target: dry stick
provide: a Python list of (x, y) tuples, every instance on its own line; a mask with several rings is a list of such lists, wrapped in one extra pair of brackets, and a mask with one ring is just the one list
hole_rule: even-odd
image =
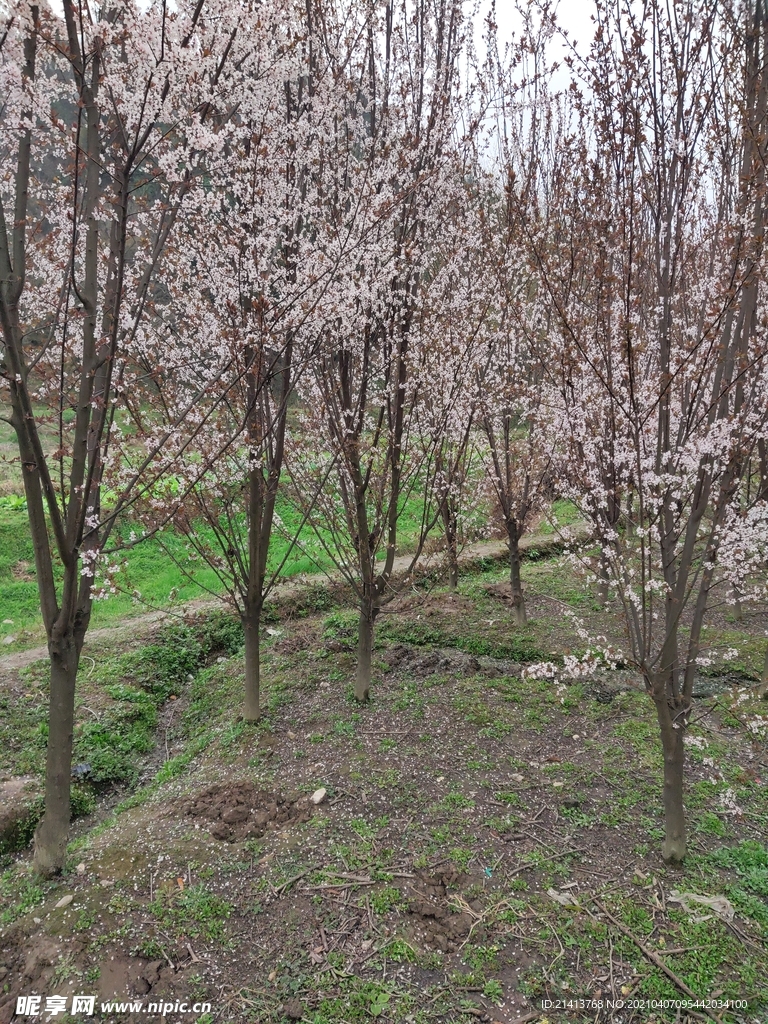
[(297, 881), (301, 879), (311, 872), (317, 869), (318, 865), (313, 865), (294, 876), (273, 890), (274, 895), (278, 896), (286, 890)]
[[(542, 864), (554, 860), (569, 856), (572, 856), (576, 853), (581, 853), (581, 851), (571, 850), (567, 850), (542, 859), (538, 864)], [(539, 865), (537, 864), (526, 863), (520, 865), (509, 873), (510, 878), (526, 870), (536, 870)]]
[[(699, 998), (687, 984), (675, 974), (657, 954), (642, 943), (640, 939), (628, 928), (619, 921), (597, 900), (593, 899), (594, 903), (603, 914), (628, 938), (635, 944), (646, 957), (656, 966), (683, 992), (695, 1001), (700, 1002)], [(718, 1024), (722, 1024), (720, 1018), (704, 1007), (705, 1015)]]

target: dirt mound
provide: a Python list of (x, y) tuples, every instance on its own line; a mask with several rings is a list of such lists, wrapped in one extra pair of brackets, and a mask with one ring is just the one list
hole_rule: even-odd
[(469, 879), (454, 868), (443, 868), (431, 872), (423, 871), (417, 873), (417, 881), (413, 886), (414, 894), (409, 903), (408, 912), (411, 917), (414, 936), (420, 944), (452, 953), (468, 936), (473, 923), (472, 907), (458, 896), (449, 894), (449, 887), (459, 887)]
[(390, 670), (403, 669), (417, 678), (424, 678), (436, 674), (447, 674), (456, 677), (462, 675), (475, 675), (483, 670), (476, 658), (459, 651), (432, 650), (425, 653), (403, 645), (396, 645), (386, 651), (385, 660)]
[(313, 806), (309, 797), (296, 793), (287, 795), (259, 790), (250, 782), (216, 784), (183, 805), (183, 814), (211, 822), (207, 827), (213, 837), (228, 842), (234, 842), (249, 838), (260, 838), (267, 830), (306, 821), (311, 817)]
[(512, 597), (511, 588), (509, 582), (506, 581), (488, 585), (484, 587), (485, 593), (489, 596), (505, 602), (511, 603)]

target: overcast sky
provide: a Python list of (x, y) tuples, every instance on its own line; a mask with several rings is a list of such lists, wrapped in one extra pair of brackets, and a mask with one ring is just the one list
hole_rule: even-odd
[[(591, 18), (594, 8), (594, 0), (560, 0), (556, 10), (558, 23), (568, 34), (569, 38), (581, 53), (587, 53), (593, 34), (594, 28)], [(501, 44), (518, 34), (521, 26), (521, 18), (516, 8), (515, 0), (496, 0), (496, 20)], [(479, 12), (476, 18), (478, 49), (484, 20), (491, 6), (491, 0), (479, 0)], [(550, 55), (552, 60), (559, 60), (564, 50), (564, 43), (557, 39), (553, 42), (554, 52)], [(520, 0), (521, 5), (525, 5), (525, 0)]]

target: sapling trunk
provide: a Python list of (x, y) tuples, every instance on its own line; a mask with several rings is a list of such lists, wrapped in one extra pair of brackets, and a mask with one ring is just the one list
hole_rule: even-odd
[(375, 613), (369, 602), (362, 601), (360, 607), (358, 638), (358, 655), (355, 688), (355, 697), (359, 702), (368, 702), (371, 683), (371, 671)]
[(260, 617), (261, 611), (260, 607), (247, 610), (242, 619), (245, 643), (245, 669), (244, 708), (243, 717), (246, 722), (257, 722), (260, 717)]
[(768, 699), (768, 646), (766, 649), (763, 669), (761, 681), (758, 691), (759, 696), (764, 699)]
[(50, 876), (60, 872), (64, 866), (71, 810), (71, 770), (73, 743), (75, 688), (79, 661), (79, 646), (72, 636), (63, 638), (57, 645), (50, 644), (50, 683), (46, 769), (44, 803), (44, 813), (35, 833), (34, 842), (34, 869), (39, 875)]
[(672, 713), (665, 693), (654, 692), (654, 698), (660, 730), (664, 762), (663, 800), (665, 819), (665, 837), (662, 847), (662, 856), (665, 862), (678, 865), (684, 860), (686, 853), (686, 827), (683, 797), (684, 757), (684, 725), (675, 728)]
[(527, 615), (521, 580), (521, 562), (519, 546), (519, 534), (517, 521), (513, 519), (508, 519), (507, 526), (510, 567), (510, 580), (513, 616), (516, 624), (524, 627), (527, 623)]
[(448, 498), (443, 504), (442, 513), (444, 531), (446, 542), (446, 554), (448, 566), (449, 591), (456, 591), (458, 584), (458, 527), (456, 514)]
[(598, 567), (597, 600), (601, 607), (605, 607), (608, 601), (609, 591), (610, 568), (606, 557), (603, 551), (601, 550)]

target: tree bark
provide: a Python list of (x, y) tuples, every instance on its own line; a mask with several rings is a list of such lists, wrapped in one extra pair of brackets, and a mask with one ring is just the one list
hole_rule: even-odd
[(71, 810), (70, 792), (73, 739), (75, 686), (79, 660), (78, 644), (70, 634), (57, 644), (49, 644), (50, 658), (49, 731), (47, 749), (44, 807), (44, 814), (34, 836), (34, 868), (37, 873), (47, 877), (59, 873), (64, 867)]
[(768, 699), (768, 646), (766, 649), (761, 682), (758, 688), (758, 696), (764, 699)]
[(666, 694), (655, 692), (654, 698), (661, 735), (664, 763), (663, 801), (665, 816), (665, 837), (661, 850), (664, 861), (671, 864), (681, 864), (686, 854), (686, 827), (683, 797), (684, 757), (684, 726), (674, 728), (672, 715)]
[(359, 702), (368, 702), (371, 682), (371, 670), (375, 612), (370, 602), (363, 600), (360, 605), (358, 640), (358, 656), (355, 689), (355, 697)]
[(261, 607), (257, 607), (246, 610), (243, 615), (242, 620), (245, 642), (245, 666), (244, 709), (243, 716), (245, 721), (254, 723), (260, 720), (260, 623)]
[(448, 565), (448, 578), (450, 591), (456, 591), (458, 584), (458, 528), (455, 511), (451, 506), (448, 498), (443, 505), (442, 514), (446, 544), (446, 553)]
[(598, 570), (597, 601), (601, 607), (605, 607), (608, 600), (610, 571), (607, 558), (602, 550), (599, 557)]
[(519, 545), (519, 533), (517, 520), (510, 517), (507, 521), (507, 526), (510, 566), (510, 580), (513, 616), (516, 624), (523, 627), (527, 624), (527, 615), (521, 580), (521, 563)]

